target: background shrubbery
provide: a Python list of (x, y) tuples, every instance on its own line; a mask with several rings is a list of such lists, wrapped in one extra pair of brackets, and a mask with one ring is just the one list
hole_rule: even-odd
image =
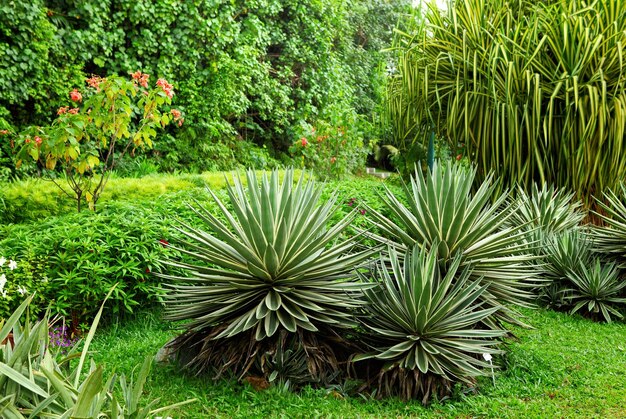
[[(275, 158), (288, 151), (301, 121), (331, 120), (330, 107), (351, 110), (361, 119), (369, 120), (379, 103), (383, 76), (379, 70), (384, 57), (380, 51), (389, 43), (393, 26), (401, 12), (407, 10), (409, 2), (384, 0), (323, 0), (315, 3), (290, 0), (172, 2), (164, 0), (131, 2), (35, 0), (31, 2), (9, 2), (0, 7), (0, 13), (5, 17), (0, 24), (0, 53), (5, 59), (0, 67), (0, 129), (11, 127), (18, 131), (28, 125), (49, 123), (57, 108), (66, 104), (67, 93), (74, 87), (83, 85), (84, 76), (117, 74), (124, 75), (138, 70), (173, 81), (177, 94), (176, 105), (186, 114), (183, 130), (163, 135), (152, 155), (164, 170), (228, 170), (239, 164), (261, 168), (275, 166)], [(367, 132), (365, 142), (378, 136), (375, 132)], [(0, 163), (6, 147), (1, 144)]]

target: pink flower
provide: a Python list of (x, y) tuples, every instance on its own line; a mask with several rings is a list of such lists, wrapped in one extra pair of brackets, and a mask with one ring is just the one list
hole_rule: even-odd
[(173, 109), (170, 111), (174, 118), (177, 120), (181, 117), (181, 113), (180, 111), (176, 109)]
[(35, 143), (39, 146), (40, 144), (41, 146), (42, 140), (40, 137), (36, 136), (34, 138)]
[(86, 80), (87, 84), (91, 87), (96, 89), (97, 91), (101, 90), (99, 88), (100, 83), (105, 80), (104, 79), (96, 75), (92, 75), (92, 77), (87, 79)]
[(143, 73), (140, 71), (136, 71), (135, 73), (131, 73), (132, 78), (137, 82), (144, 88), (148, 88), (148, 80), (150, 76), (147, 74)]
[(307, 138), (303, 137), (301, 139), (301, 145), (304, 147), (306, 147), (308, 144)]
[(361, 209), (360, 212), (361, 215), (365, 215), (366, 214), (366, 210), (365, 209)]
[(73, 108), (68, 110), (68, 113), (73, 114), (78, 114), (79, 110), (79, 108)]
[(75, 89), (71, 92), (70, 93), (70, 99), (75, 102), (80, 102), (82, 99), (82, 94), (77, 90), (79, 89)]
[(462, 154), (458, 154), (456, 157), (457, 162), (458, 161), (462, 159)]
[(62, 115), (66, 113), (68, 113), (67, 112), (69, 108), (70, 107), (66, 106), (64, 107), (60, 107), (57, 112), (57, 115)]
[(185, 118), (182, 118), (178, 120), (178, 125), (179, 127), (183, 125), (184, 119)]
[(169, 83), (168, 83), (166, 79), (162, 78), (161, 78), (157, 80), (156, 85), (162, 88), (163, 92), (171, 99), (174, 95), (173, 90), (173, 86)]
[(336, 163), (336, 157), (332, 156), (334, 157), (331, 157), (330, 162), (332, 164)]

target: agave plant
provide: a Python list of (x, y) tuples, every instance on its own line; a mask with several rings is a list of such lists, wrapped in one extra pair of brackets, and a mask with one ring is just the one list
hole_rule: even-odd
[(580, 224), (586, 215), (580, 210), (582, 202), (574, 200), (574, 194), (562, 190), (558, 190), (553, 186), (548, 187), (544, 182), (540, 190), (537, 183), (533, 183), (530, 195), (519, 187), (515, 209), (509, 219), (508, 224), (512, 226), (519, 226), (531, 232), (530, 242), (541, 242), (546, 236), (571, 230)]
[(596, 249), (600, 252), (606, 254), (617, 262), (621, 268), (626, 268), (626, 185), (621, 183), (617, 192), (610, 190), (605, 193), (604, 197), (606, 202), (598, 201), (599, 206), (602, 211), (594, 213), (604, 222), (605, 226), (594, 226), (590, 234), (593, 236)]
[(319, 204), (321, 189), (303, 175), (294, 186), (292, 170), (287, 170), (281, 184), (277, 170), (262, 177), (260, 185), (253, 170), (247, 172), (247, 192), (239, 178), (227, 186), (232, 212), (211, 192), (225, 222), (221, 221), (197, 202), (196, 214), (208, 225), (211, 233), (196, 229), (184, 224), (180, 231), (187, 239), (177, 250), (196, 261), (192, 263), (169, 261), (170, 266), (181, 269), (187, 276), (164, 275), (170, 282), (166, 299), (166, 318), (174, 321), (185, 320), (186, 332), (171, 345), (176, 349), (188, 347), (190, 342), (201, 342), (199, 353), (190, 360), (190, 365), (219, 367), (233, 365), (234, 370), (246, 372), (249, 356), (277, 349), (266, 343), (255, 344), (276, 335), (282, 330), (308, 337), (310, 343), (316, 339), (311, 333), (323, 330), (351, 328), (354, 324), (352, 311), (361, 305), (363, 285), (353, 271), (372, 254), (373, 250), (352, 252), (357, 240), (353, 237), (344, 237), (340, 234), (349, 226), (355, 215), (354, 211), (332, 226), (328, 225), (337, 208), (337, 195), (333, 194), (327, 202)]
[(481, 299), (489, 286), (478, 280), (472, 280), (469, 267), (458, 271), (463, 258), (458, 254), (443, 272), (438, 265), (438, 252), (434, 249), (429, 251), (415, 246), (400, 258), (392, 247), (389, 251), (389, 261), (383, 258), (377, 271), (378, 287), (364, 291), (369, 304), (363, 307), (362, 325), (365, 331), (365, 341), (372, 350), (368, 353), (357, 356), (355, 361), (375, 358), (386, 362), (378, 374), (380, 394), (399, 395), (405, 399), (420, 397), (425, 403), (431, 395), (443, 395), (449, 391), (453, 382), (472, 383), (474, 377), (482, 375), (491, 366), (482, 360), (483, 354), (492, 354), (500, 352), (494, 347), (506, 331), (477, 327), (497, 311), (498, 307), (487, 307)]
[(623, 319), (623, 314), (619, 312), (626, 307), (626, 298), (620, 297), (620, 295), (626, 287), (626, 283), (620, 275), (617, 267), (612, 263), (602, 263), (600, 259), (596, 259), (594, 264), (589, 267), (581, 265), (578, 272), (574, 271), (569, 273), (567, 278), (571, 281), (573, 288), (571, 299), (573, 307), (570, 313), (574, 313), (580, 310), (596, 319), (601, 314), (604, 319), (609, 323), (612, 321), (611, 316)]
[[(443, 165), (436, 163), (430, 173), (426, 176), (417, 170), (409, 185), (404, 184), (405, 198), (408, 205), (404, 204), (387, 189), (382, 199), (392, 217), (387, 217), (372, 208), (367, 209), (376, 226), (382, 233), (378, 235), (370, 234), (373, 238), (383, 243), (392, 244), (400, 249), (407, 249), (415, 245), (435, 251), (441, 263), (448, 266), (457, 255), (461, 258), (461, 266), (472, 266), (472, 278), (481, 278), (481, 282), (488, 287), (482, 298), (494, 304), (528, 305), (532, 294), (528, 291), (534, 284), (538, 268), (531, 262), (537, 258), (527, 253), (527, 246), (522, 240), (527, 233), (518, 227), (505, 226), (512, 212), (507, 193), (494, 197), (495, 184), (488, 179), (479, 186), (475, 193), (471, 192), (476, 170), (464, 168), (458, 165)], [(497, 316), (512, 322), (518, 322), (503, 309)]]

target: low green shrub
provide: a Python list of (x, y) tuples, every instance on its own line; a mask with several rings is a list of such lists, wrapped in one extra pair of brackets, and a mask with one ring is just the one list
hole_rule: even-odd
[(135, 306), (152, 303), (160, 299), (159, 280), (151, 273), (161, 270), (160, 259), (164, 258), (166, 240), (174, 234), (159, 212), (146, 205), (116, 203), (104, 207), (98, 213), (84, 212), (55, 217), (36, 223), (0, 227), (0, 254), (18, 262), (18, 268), (14, 270), (6, 285), (7, 296), (0, 301), (0, 317), (5, 316), (15, 308), (19, 300), (19, 289), (25, 289), (29, 292), (37, 291), (39, 309), (50, 303), (53, 312), (72, 317), (76, 320), (90, 319), (107, 292), (114, 284), (118, 284), (108, 304), (108, 313), (116, 314), (132, 311)]

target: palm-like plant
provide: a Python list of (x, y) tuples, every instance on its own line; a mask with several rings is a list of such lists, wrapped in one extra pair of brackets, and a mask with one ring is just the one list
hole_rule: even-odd
[[(358, 281), (354, 270), (372, 254), (372, 250), (352, 252), (356, 238), (340, 236), (356, 215), (354, 211), (329, 228), (329, 221), (337, 208), (335, 194), (325, 203), (319, 204), (321, 189), (302, 175), (294, 187), (292, 170), (287, 170), (281, 185), (277, 171), (262, 177), (260, 185), (253, 171), (247, 172), (247, 192), (239, 178), (227, 187), (232, 212), (211, 192), (213, 198), (220, 209), (224, 222), (198, 204), (196, 212), (210, 229), (210, 233), (184, 225), (180, 230), (188, 240), (177, 249), (198, 262), (168, 262), (172, 266), (186, 272), (188, 276), (163, 275), (171, 282), (166, 299), (166, 318), (173, 320), (186, 320), (186, 332), (172, 344), (179, 349), (192, 342), (202, 342), (200, 352), (190, 360), (190, 364), (202, 368), (208, 366), (221, 367), (233, 364), (236, 370), (246, 372), (247, 356), (268, 350), (254, 344), (285, 330), (291, 333), (315, 332), (322, 328), (348, 328), (354, 325), (352, 310), (360, 306), (363, 284)], [(232, 357), (223, 358), (227, 350), (236, 352)]]
[(518, 184), (528, 191), (534, 181), (546, 182), (573, 190), (587, 207), (593, 204), (593, 195), (598, 196), (607, 188), (613, 187), (626, 175), (626, 156), (623, 140), (626, 123), (626, 98), (623, 54), (625, 41), (626, 17), (622, 12), (626, 6), (625, 0), (554, 0), (537, 2), (496, 0), (454, 0), (443, 14), (432, 1), (420, 26), (400, 35), (396, 42), (399, 52), (398, 72), (389, 82), (387, 108), (400, 154), (405, 153), (404, 142), (423, 141), (428, 137), (422, 134), (432, 129), (454, 149), (464, 144), (463, 152), (478, 165), (480, 177), (496, 170), (499, 179), (509, 187)]
[(487, 307), (480, 301), (488, 286), (470, 278), (470, 268), (465, 268), (459, 272), (462, 256), (457, 255), (443, 273), (438, 264), (438, 252), (434, 249), (430, 251), (414, 246), (401, 259), (393, 248), (389, 250), (389, 260), (382, 259), (377, 274), (380, 286), (364, 291), (369, 304), (364, 306), (362, 320), (366, 343), (372, 348), (371, 352), (356, 357), (355, 361), (373, 358), (386, 361), (379, 373), (379, 394), (395, 394), (407, 399), (421, 397), (425, 403), (431, 395), (441, 395), (449, 391), (451, 383), (457, 381), (471, 383), (474, 377), (481, 375), (490, 365), (481, 360), (483, 354), (497, 353), (495, 346), (506, 331), (476, 327), (497, 311), (498, 307)]
[[(382, 235), (370, 235), (381, 243), (389, 243), (401, 249), (409, 248), (415, 245), (435, 251), (441, 263), (448, 266), (456, 256), (461, 257), (461, 266), (472, 266), (472, 278), (481, 278), (481, 282), (488, 287), (482, 298), (494, 304), (507, 303), (526, 306), (531, 295), (528, 290), (532, 285), (538, 269), (531, 262), (535, 257), (526, 253), (527, 245), (521, 240), (527, 233), (516, 227), (505, 227), (506, 223), (512, 212), (506, 193), (494, 197), (495, 184), (491, 183), (489, 178), (472, 194), (472, 185), (475, 175), (475, 169), (467, 169), (457, 165), (441, 165), (436, 163), (430, 173), (425, 176), (417, 169), (409, 184), (404, 186), (406, 206), (388, 190), (382, 198), (390, 214), (390, 219), (374, 209), (367, 209)], [(503, 310), (497, 315), (510, 321), (516, 321)]]

